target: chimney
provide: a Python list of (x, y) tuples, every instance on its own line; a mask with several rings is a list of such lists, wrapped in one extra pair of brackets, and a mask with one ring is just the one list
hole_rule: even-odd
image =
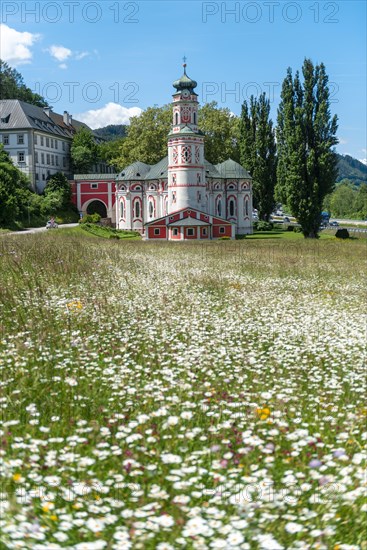
[(65, 125), (69, 126), (71, 123), (71, 117), (67, 111), (64, 111), (63, 117), (63, 121)]
[(50, 114), (52, 110), (52, 107), (48, 106), (46, 107), (44, 107), (43, 110), (45, 114), (49, 117), (50, 117)]

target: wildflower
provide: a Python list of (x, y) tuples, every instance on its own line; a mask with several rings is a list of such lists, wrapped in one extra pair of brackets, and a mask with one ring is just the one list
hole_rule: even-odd
[(75, 300), (68, 303), (67, 302), (67, 307), (69, 310), (70, 311), (77, 311), (83, 309), (83, 305), (79, 300)]
[(320, 460), (316, 459), (312, 459), (308, 464), (309, 468), (314, 469), (320, 468), (322, 466), (322, 462)]
[(285, 529), (288, 533), (293, 534), (303, 531), (303, 526), (294, 522), (289, 522), (285, 525)]
[(271, 412), (269, 408), (268, 407), (264, 407), (262, 408), (258, 408), (256, 411), (261, 421), (262, 420), (267, 420), (267, 419), (270, 415)]

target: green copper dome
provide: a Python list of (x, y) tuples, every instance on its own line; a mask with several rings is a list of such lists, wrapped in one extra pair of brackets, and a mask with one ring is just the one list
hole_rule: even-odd
[(197, 82), (189, 78), (186, 73), (186, 64), (183, 65), (184, 69), (184, 73), (181, 77), (180, 79), (176, 80), (173, 84), (173, 85), (176, 89), (178, 91), (186, 89), (188, 90), (192, 90), (197, 87)]

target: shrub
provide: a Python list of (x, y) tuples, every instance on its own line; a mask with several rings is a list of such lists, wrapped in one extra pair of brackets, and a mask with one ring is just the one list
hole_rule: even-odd
[(350, 236), (348, 230), (345, 228), (341, 228), (337, 230), (335, 236), (337, 238), (344, 239), (348, 239)]
[(272, 230), (274, 226), (273, 223), (269, 222), (261, 221), (257, 221), (253, 223), (253, 229), (256, 231), (270, 231)]
[(95, 214), (88, 214), (84, 216), (79, 221), (79, 223), (84, 224), (97, 224), (100, 222), (101, 218), (101, 216), (97, 213), (93, 213)]
[(224, 237), (219, 237), (218, 241), (219, 240), (229, 240), (232, 238), (228, 236), (222, 236)]
[(296, 233), (302, 233), (302, 228), (297, 226), (298, 227), (294, 227), (293, 231)]

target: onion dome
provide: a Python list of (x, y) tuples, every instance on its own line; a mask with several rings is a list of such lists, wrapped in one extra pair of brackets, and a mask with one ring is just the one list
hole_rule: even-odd
[(183, 64), (184, 69), (184, 73), (181, 77), (180, 79), (176, 80), (173, 84), (177, 91), (180, 91), (185, 89), (190, 90), (192, 90), (197, 87), (197, 82), (189, 78), (186, 72), (186, 63)]

